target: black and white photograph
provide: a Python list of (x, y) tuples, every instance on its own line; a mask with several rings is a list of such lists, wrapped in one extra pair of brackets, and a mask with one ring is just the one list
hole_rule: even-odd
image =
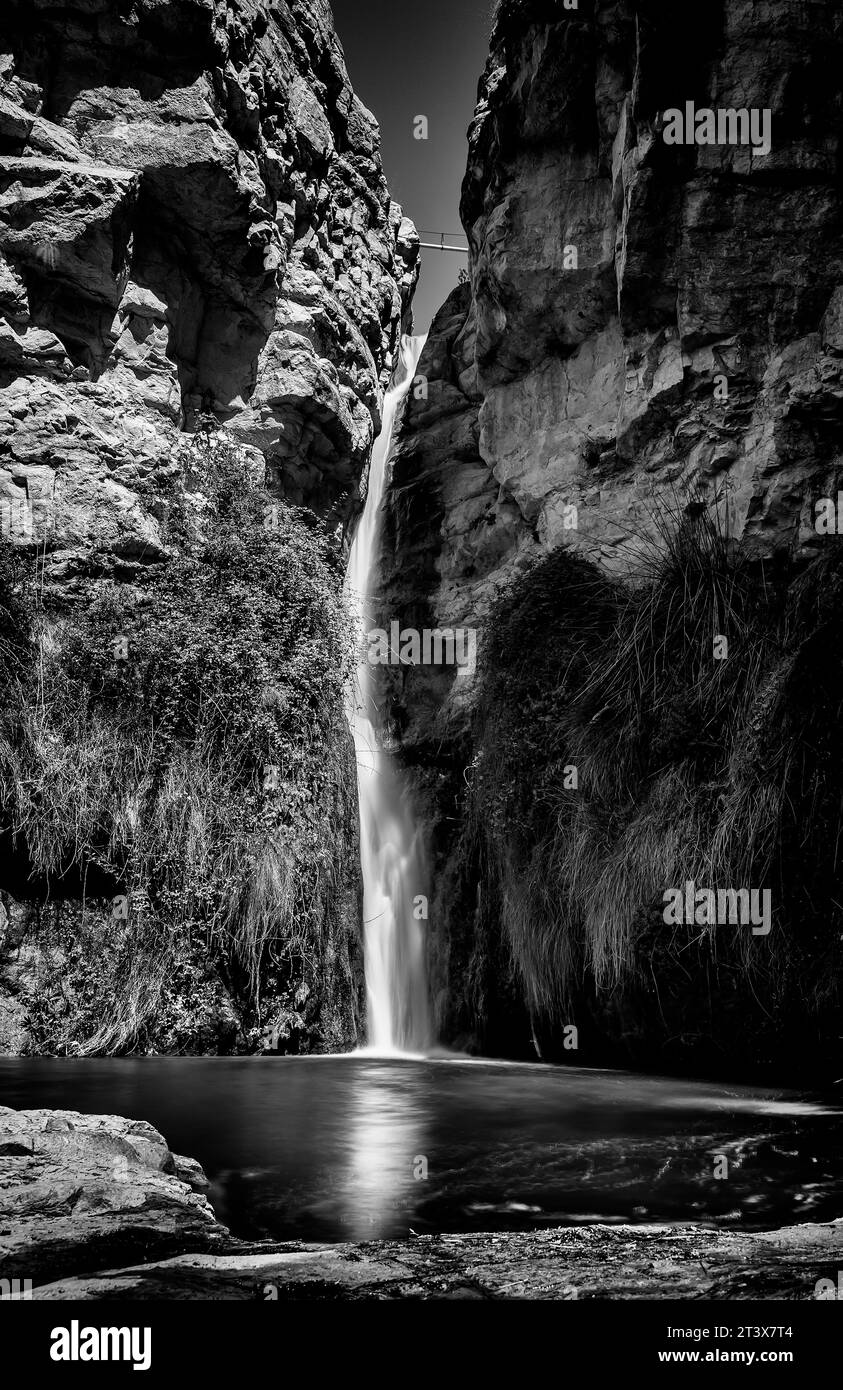
[[(433, 1354), (434, 1338), (565, 1347), (562, 1374), (638, 1369), (659, 1382), (684, 1364), (809, 1367), (843, 1300), (843, 0), (0, 0), (0, 1336), (24, 1372), (55, 1379), (193, 1374), (203, 1385), (230, 1379), (213, 1337), (239, 1348), (236, 1375), (299, 1332), (297, 1381), (330, 1383), (319, 1346), (363, 1318), (379, 1374)], [(440, 1344), (433, 1385), (464, 1380)]]

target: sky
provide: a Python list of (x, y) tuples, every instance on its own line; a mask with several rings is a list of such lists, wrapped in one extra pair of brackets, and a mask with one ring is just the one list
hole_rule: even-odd
[[(467, 246), (459, 218), (460, 190), (467, 159), (466, 131), (473, 115), (478, 83), (487, 59), (493, 0), (331, 0), (337, 31), (343, 46), (351, 82), (360, 100), (377, 116), (381, 129), (383, 163), (391, 194), (420, 229), (422, 241), (437, 241), (443, 231), (448, 244)], [(422, 250), (422, 272), (414, 303), (415, 333), (427, 332), (434, 314), (457, 282), (459, 269), (467, 264), (467, 256)], [(414, 139), (414, 119), (421, 114), (428, 118), (428, 140)]]

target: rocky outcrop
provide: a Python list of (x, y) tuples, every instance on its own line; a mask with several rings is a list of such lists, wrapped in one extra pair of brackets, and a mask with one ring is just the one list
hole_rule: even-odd
[[(627, 570), (659, 500), (692, 486), (729, 490), (729, 529), (759, 553), (816, 546), (811, 501), (832, 482), (840, 446), (834, 422), (841, 405), (841, 362), (835, 338), (842, 270), (838, 65), (843, 39), (839, 6), (759, 8), (748, 0), (728, 0), (683, 16), (665, 0), (612, 0), (575, 11), (531, 1), (502, 5), (472, 129), (461, 213), (470, 238), (482, 450), (500, 488), (520, 511), (524, 540), (548, 546), (569, 538), (606, 566)], [(745, 145), (670, 145), (665, 140), (665, 113), (691, 102), (698, 108), (771, 111), (773, 147), (764, 157)], [(576, 531), (565, 527), (566, 503), (580, 511)]]
[(119, 1117), (44, 1110), (16, 1111), (0, 1106), (0, 1278), (30, 1279), (36, 1285), (130, 1260), (163, 1258), (187, 1250), (215, 1250), (227, 1245), (228, 1231), (217, 1222), (205, 1194), (209, 1184), (198, 1162), (172, 1154), (161, 1134), (147, 1122)]
[[(819, 12), (796, 2), (773, 12), (742, 0), (728, 0), (682, 18), (666, 0), (606, 0), (572, 11), (553, 0), (503, 0), (469, 138), (461, 214), (471, 245), (471, 290), (456, 290), (435, 322), (418, 370), (428, 379), (427, 396), (409, 399), (396, 458), (393, 496), (400, 557), (431, 550), (424, 592), (440, 619), (481, 617), (490, 597), (524, 560), (564, 542), (613, 572), (630, 574), (655, 528), (660, 508), (697, 490), (728, 505), (729, 533), (756, 555), (817, 553), (822, 543), (814, 528), (813, 500), (834, 493), (840, 458), (839, 424), (843, 401), (843, 254), (837, 69), (843, 43), (843, 17), (835, 4)], [(664, 112), (693, 100), (698, 108), (772, 108), (772, 150), (764, 159), (734, 146), (667, 146)], [(410, 539), (405, 514), (423, 490), (430, 502), (426, 535), (422, 506)]]
[[(185, 556), (178, 534), (182, 507), (195, 519), (213, 510), (210, 453), (201, 442), (225, 443), (251, 489), (314, 511), (333, 535), (353, 516), (418, 271), (418, 238), (385, 185), (376, 121), (351, 88), (327, 0), (70, 0), (51, 7), (10, 0), (0, 18), (0, 538), (38, 566), (39, 631), (29, 622), (20, 650), (49, 649), (62, 665), (62, 625), (124, 596), (134, 580), (145, 590), (139, 604), (154, 613), (161, 574)], [(322, 945), (307, 957), (321, 982), (303, 981), (300, 953), (270, 966), (283, 981), (263, 982), (263, 1006), (246, 1017), (232, 1003), (231, 962), (206, 962), (201, 932), (186, 935), (183, 959), (197, 989), (172, 968), (164, 972), (178, 1027), (155, 1038), (140, 1045), (158, 1050), (340, 1049), (357, 1043), (363, 1013), (356, 842), (342, 803), (331, 808), (333, 861), (313, 901), (299, 883)], [(7, 770), (2, 834), (4, 905), (0, 925), (0, 1049), (66, 1050), (50, 1024), (43, 1038), (25, 1000), (53, 995), (69, 955), (102, 959), (81, 924), (93, 917), (103, 942), (110, 940), (109, 905), (126, 878), (123, 849), (101, 870), (68, 827), (68, 852), (49, 886), (35, 869), (20, 814), (8, 811), (16, 787), (32, 781)], [(353, 755), (340, 711), (329, 750), (339, 770), (328, 788), (353, 782)], [(33, 698), (8, 721), (6, 750), (22, 747)], [(6, 593), (20, 593), (20, 573), (6, 567), (0, 583)], [(78, 1022), (78, 1002), (58, 1002), (72, 1034)], [(274, 709), (272, 692), (252, 689), (248, 697)], [(292, 670), (296, 662), (276, 641), (270, 650)], [(53, 731), (41, 748), (63, 745), (69, 735)], [(176, 928), (185, 915), (169, 906), (163, 916)], [(71, 752), (78, 752), (88, 720), (84, 713)], [(219, 693), (205, 689), (202, 708), (215, 707)], [(252, 612), (267, 602), (254, 590)]]
[(381, 166), (376, 122), (351, 89), (326, 0), (241, 0), (228, 5), (209, 0), (72, 1), (47, 8), (10, 0), (0, 21), (0, 251), (0, 494), (9, 530), (22, 542), (46, 539), (46, 580), (68, 580), (85, 569), (92, 551), (125, 573), (163, 557), (157, 493), (181, 436), (208, 412), (225, 422), (236, 441), (262, 455), (273, 491), (293, 501), (346, 516), (378, 425), (381, 400), (417, 271), (416, 233), (389, 196)]
[[(843, 265), (839, 70), (843, 47), (843, 12), (838, 4), (762, 6), (731, 0), (681, 11), (667, 0), (604, 0), (574, 9), (552, 0), (500, 0), (470, 138), (461, 214), (470, 243), (470, 286), (455, 291), (436, 319), (418, 369), (427, 384), (408, 398), (387, 501), (381, 620), (432, 628), (483, 625), (495, 597), (537, 561), (563, 548), (611, 583), (636, 584), (643, 564), (663, 549), (665, 522), (680, 527), (707, 511), (745, 562), (779, 573), (827, 556), (829, 541), (813, 526), (817, 498), (837, 496), (843, 373), (839, 328)], [(511, 904), (478, 862), (467, 863), (470, 810), (465, 800), (480, 750), (470, 727), (476, 683), (448, 668), (416, 667), (391, 676), (388, 715), (428, 827), (435, 875), (431, 931), (434, 984), (443, 1038), (505, 1052), (531, 1047), (526, 1004), (511, 976), (502, 920)], [(773, 140), (768, 154), (736, 144), (670, 144), (665, 139), (667, 111), (700, 108), (771, 111)]]

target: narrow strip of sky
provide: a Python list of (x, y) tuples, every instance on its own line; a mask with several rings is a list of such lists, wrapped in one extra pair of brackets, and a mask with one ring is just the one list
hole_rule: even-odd
[[(420, 0), (415, 4), (402, 0), (331, 0), (337, 32), (343, 45), (351, 81), (360, 99), (373, 111), (381, 126), (383, 163), (392, 195), (425, 233), (421, 240), (436, 242), (444, 231), (447, 244), (465, 245), (459, 217), (460, 189), (466, 166), (466, 132), (474, 111), (478, 81), (487, 59), (493, 0)], [(451, 252), (422, 251), (422, 273), (415, 301), (415, 332), (427, 332), (433, 315), (457, 282), (459, 270), (468, 260)], [(429, 139), (414, 139), (415, 117), (427, 117)]]

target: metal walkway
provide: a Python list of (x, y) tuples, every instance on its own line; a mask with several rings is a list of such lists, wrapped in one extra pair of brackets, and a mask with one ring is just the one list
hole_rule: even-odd
[(446, 236), (463, 236), (465, 233), (441, 233), (421, 230), (420, 235), (439, 236), (440, 240), (437, 242), (420, 241), (420, 248), (429, 249), (445, 252), (450, 252), (464, 255), (468, 255), (468, 247), (463, 247), (446, 244), (445, 240)]

